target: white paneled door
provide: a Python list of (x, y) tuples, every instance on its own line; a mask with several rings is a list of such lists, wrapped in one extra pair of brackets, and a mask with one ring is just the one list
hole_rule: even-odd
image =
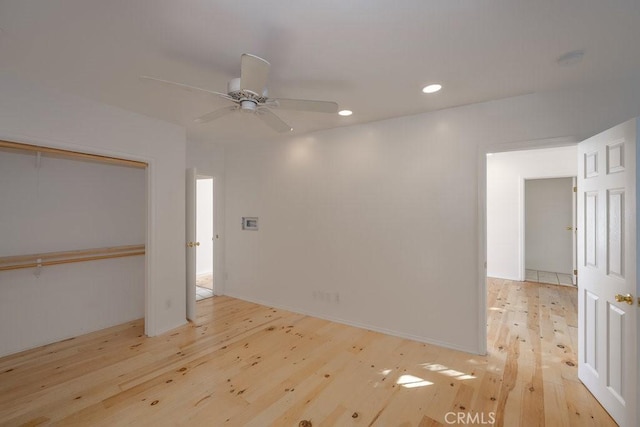
[(579, 147), (578, 198), (578, 229), (579, 349), (579, 377), (620, 426), (637, 426), (637, 405), (638, 361), (637, 335), (638, 297), (636, 292), (636, 119), (612, 128), (581, 143)]
[(197, 193), (196, 182), (197, 176), (197, 172), (195, 168), (189, 168), (186, 172), (186, 245), (186, 307), (187, 319), (194, 321), (196, 317), (196, 252), (197, 248), (196, 243)]

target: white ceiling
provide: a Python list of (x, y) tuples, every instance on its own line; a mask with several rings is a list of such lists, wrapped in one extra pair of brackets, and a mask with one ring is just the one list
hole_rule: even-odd
[[(320, 0), (313, 2), (305, 0), (0, 0), (0, 71), (11, 72), (37, 83), (186, 126), (190, 140), (230, 141), (274, 136), (274, 132), (254, 117), (238, 112), (208, 124), (196, 125), (192, 119), (227, 104), (222, 100), (139, 80), (143, 74), (225, 92), (228, 79), (239, 75), (240, 55), (246, 51), (271, 61), (269, 92), (274, 97), (332, 100), (355, 112), (349, 119), (327, 114), (278, 111), (279, 115), (295, 127), (295, 133), (384, 119), (528, 93), (559, 90), (640, 76), (640, 0)], [(585, 49), (584, 61), (574, 66), (558, 66), (556, 58), (574, 49)], [(441, 82), (445, 89), (434, 95), (424, 95), (420, 89), (429, 82)]]

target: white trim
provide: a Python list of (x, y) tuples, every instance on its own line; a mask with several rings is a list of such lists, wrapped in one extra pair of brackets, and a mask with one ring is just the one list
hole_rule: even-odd
[(497, 144), (493, 144), (485, 148), (484, 154), (515, 151), (523, 151), (539, 149), (557, 148), (562, 147), (575, 145), (579, 143), (576, 137), (572, 136), (562, 136), (564, 137), (545, 138), (533, 140), (528, 140), (505, 143)]
[(479, 306), (478, 313), (478, 354), (487, 355), (487, 289), (486, 285), (487, 275), (487, 208), (486, 204), (487, 172), (486, 152), (479, 148), (478, 151), (478, 212), (478, 235), (477, 246), (478, 250), (477, 271), (477, 275), (479, 284), (478, 291), (478, 302)]
[(525, 258), (526, 254), (526, 241), (525, 243), (526, 233), (525, 226), (526, 222), (525, 197), (525, 182), (526, 178), (519, 176), (518, 201), (518, 227), (519, 249), (518, 247), (519, 276), (518, 281), (524, 281), (526, 274), (526, 263)]
[(147, 218), (146, 243), (145, 270), (145, 311), (144, 332), (146, 336), (153, 336), (157, 334), (157, 322), (156, 305), (151, 302), (154, 301), (154, 290), (150, 278), (150, 273), (155, 269), (154, 265), (155, 244), (153, 238), (153, 231), (155, 228), (156, 216), (153, 208), (155, 199), (155, 188), (152, 184), (156, 168), (153, 161), (149, 161), (146, 170)]
[(223, 295), (261, 305), (289, 311), (291, 312), (314, 317), (345, 325), (368, 330), (415, 341), (423, 343), (465, 352), (473, 354), (485, 355), (480, 353), (475, 349), (468, 347), (455, 345), (437, 340), (430, 339), (420, 336), (400, 332), (393, 330), (370, 325), (365, 323), (349, 321), (336, 317), (307, 310), (303, 310), (285, 305), (277, 304), (267, 301), (259, 299), (247, 297), (237, 292), (228, 292)]
[(225, 290), (224, 275), (224, 252), (225, 248), (224, 243), (224, 210), (222, 204), (222, 178), (218, 175), (213, 175), (213, 191), (214, 195), (213, 199), (214, 223), (214, 235), (218, 237), (214, 240), (214, 244), (213, 285), (213, 291), (214, 295), (223, 295)]
[(38, 145), (72, 151), (76, 151), (82, 153), (98, 155), (142, 162), (149, 164), (151, 159), (146, 157), (115, 150), (108, 150), (66, 141), (53, 138), (47, 138), (31, 137), (26, 135), (6, 133), (0, 132), (0, 139), (20, 143)]
[[(638, 265), (640, 265), (640, 185), (637, 184), (640, 182), (640, 118), (636, 118), (636, 134), (635, 149), (636, 157), (635, 162), (636, 184), (636, 237), (636, 292), (636, 296), (640, 296), (640, 274), (638, 274)], [(636, 412), (637, 420), (640, 420), (640, 368), (636, 374)], [(637, 339), (636, 346), (637, 350), (637, 354), (640, 355), (640, 314), (636, 315)]]

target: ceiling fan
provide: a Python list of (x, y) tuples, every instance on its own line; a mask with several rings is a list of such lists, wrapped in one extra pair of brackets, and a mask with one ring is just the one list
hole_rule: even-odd
[(292, 127), (275, 114), (272, 109), (276, 108), (309, 112), (336, 113), (338, 109), (338, 104), (334, 102), (310, 100), (275, 98), (269, 98), (266, 86), (270, 63), (260, 57), (249, 54), (241, 54), (241, 74), (239, 78), (234, 78), (228, 82), (227, 93), (216, 92), (201, 88), (147, 76), (140, 76), (141, 79), (154, 81), (191, 91), (210, 93), (226, 100), (234, 104), (213, 111), (195, 119), (196, 123), (205, 123), (219, 118), (234, 111), (238, 110), (248, 113), (252, 113), (277, 132), (284, 132), (293, 131)]

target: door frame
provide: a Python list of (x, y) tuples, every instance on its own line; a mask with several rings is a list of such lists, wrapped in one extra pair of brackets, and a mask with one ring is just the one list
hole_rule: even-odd
[[(211, 262), (213, 278), (213, 291), (214, 295), (219, 295), (217, 287), (217, 265), (216, 261), (217, 255), (217, 246), (218, 240), (215, 236), (219, 236), (217, 224), (217, 204), (216, 177), (211, 175), (202, 174), (196, 173), (196, 192), (197, 190), (197, 182), (201, 179), (212, 179), (212, 232), (213, 236), (212, 245), (212, 258)], [(198, 211), (198, 202), (196, 198), (196, 216)], [(196, 221), (196, 239), (197, 237), (197, 219)], [(197, 269), (196, 274), (197, 276)]]
[(185, 245), (186, 249), (185, 254), (185, 307), (186, 319), (189, 321), (195, 321), (197, 316), (196, 309), (197, 294), (196, 289), (196, 248), (194, 245), (197, 239), (197, 167), (186, 168), (185, 179)]
[[(579, 142), (577, 138), (572, 136), (564, 136), (566, 137), (550, 138), (488, 145), (478, 147), (477, 153), (478, 177), (478, 237), (477, 241), (478, 247), (477, 273), (479, 288), (478, 299), (478, 336), (480, 340), (478, 344), (478, 352), (484, 356), (487, 352), (487, 255), (487, 154), (514, 151), (519, 151), (561, 147), (575, 145)], [(522, 233), (524, 224), (521, 222)], [(522, 272), (524, 280), (524, 268)], [(524, 259), (521, 264), (524, 265)]]
[[(640, 119), (636, 118), (636, 178), (636, 241), (636, 266), (640, 265), (640, 219), (638, 215), (640, 211), (640, 185), (637, 184), (640, 179)], [(640, 356), (640, 315), (638, 315), (636, 320), (639, 337), (637, 341), (637, 351)], [(637, 393), (636, 412), (637, 420), (640, 420), (640, 391)], [(640, 297), (640, 281), (638, 271), (636, 271), (636, 298)], [(636, 380), (640, 390), (640, 368), (638, 369)]]
[(156, 227), (155, 223), (156, 209), (156, 183), (154, 179), (157, 168), (156, 159), (143, 155), (125, 153), (100, 146), (94, 146), (77, 144), (40, 137), (27, 137), (23, 135), (16, 135), (9, 133), (0, 132), (0, 139), (20, 144), (33, 145), (75, 153), (111, 157), (115, 159), (127, 160), (146, 163), (145, 174), (145, 204), (146, 208), (145, 223), (144, 285), (144, 334), (150, 337), (158, 335), (158, 304), (155, 304), (155, 298), (152, 273), (155, 269), (155, 254), (159, 245), (156, 241), (154, 231)]
[[(212, 229), (214, 237), (213, 242), (212, 264), (213, 274), (213, 295), (222, 295), (224, 288), (222, 281), (222, 275), (219, 267), (223, 265), (221, 260), (220, 227), (220, 190), (218, 177), (215, 175), (198, 174), (198, 169), (194, 167), (186, 168), (185, 181), (186, 186), (185, 209), (186, 214), (185, 228), (186, 232), (185, 235), (189, 234), (188, 216), (190, 211), (193, 211), (194, 233), (194, 239), (197, 240), (197, 183), (198, 179), (212, 179), (213, 220), (213, 225)], [(197, 314), (195, 305), (196, 299), (196, 256), (194, 253), (193, 260), (193, 283), (190, 283), (189, 265), (190, 261), (189, 256), (185, 257), (185, 265), (186, 275), (185, 280), (187, 312), (187, 317), (189, 317), (189, 304), (194, 303), (193, 314), (194, 319)], [(193, 201), (189, 194), (189, 187), (191, 183), (190, 175), (193, 174)], [(185, 242), (189, 240), (187, 235)]]

